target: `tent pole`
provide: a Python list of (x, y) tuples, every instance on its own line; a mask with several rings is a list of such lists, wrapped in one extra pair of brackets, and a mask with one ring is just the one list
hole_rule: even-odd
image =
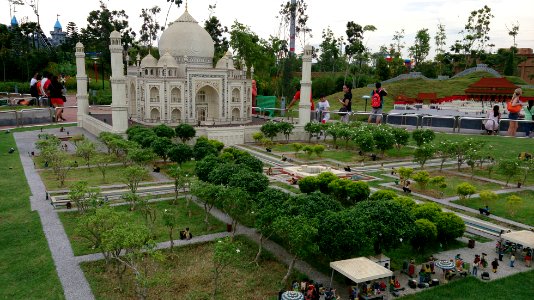
[(335, 270), (333, 268), (332, 271), (330, 283), (329, 288), (332, 288), (333, 279), (334, 273)]

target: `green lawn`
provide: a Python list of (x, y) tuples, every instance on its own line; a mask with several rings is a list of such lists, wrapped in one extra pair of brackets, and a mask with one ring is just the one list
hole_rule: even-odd
[[(455, 175), (453, 177), (450, 173), (437, 171), (435, 172), (430, 172), (430, 176), (444, 176), (446, 181), (447, 187), (442, 190), (429, 186), (425, 190), (421, 190), (419, 186), (412, 180), (410, 180), (412, 183), (411, 187), (413, 192), (419, 193), (431, 196), (437, 198), (443, 198), (452, 197), (457, 195), (456, 191), (456, 187), (461, 183), (466, 182), (476, 187), (477, 191), (486, 190), (496, 190), (504, 188), (504, 187), (498, 184), (484, 181), (476, 179), (472, 179), (468, 176), (464, 177)], [(439, 193), (443, 191), (443, 196)]]
[[(188, 174), (195, 174), (195, 168), (196, 162), (193, 160), (186, 162), (181, 165), (180, 168)], [(168, 175), (167, 173), (169, 166), (174, 165), (174, 163), (168, 163), (164, 165), (160, 163), (161, 171), (164, 173)]]
[[(534, 226), (534, 191), (522, 191), (514, 194), (523, 199), (522, 204), (518, 206), (517, 211), (513, 217), (507, 208), (506, 202), (506, 198), (512, 194), (503, 194), (499, 195), (498, 199), (492, 203), (489, 204), (489, 207), (492, 214), (522, 223)], [(472, 199), (454, 201), (455, 203), (469, 207), (475, 209), (482, 207), (485, 205), (480, 198), (470, 198)]]
[[(63, 187), (60, 186), (60, 184), (52, 170), (48, 169), (39, 172), (42, 179), (47, 189), (50, 190), (67, 189), (78, 181), (82, 180), (87, 181), (89, 186), (95, 186), (125, 183), (122, 177), (122, 172), (125, 167), (121, 165), (122, 166), (112, 166), (106, 169), (106, 181), (102, 181), (102, 173), (96, 168), (91, 168), (91, 170), (85, 169), (84, 168), (72, 169), (69, 171)], [(150, 173), (144, 181), (154, 181)]]
[(275, 186), (280, 187), (294, 193), (299, 194), (301, 193), (300, 188), (299, 190), (298, 185), (296, 186), (284, 183), (279, 181), (277, 181), (270, 183), (271, 186)]
[(408, 300), (434, 300), (439, 299), (462, 300), (473, 300), (484, 299), (505, 300), (509, 299), (526, 300), (534, 299), (534, 290), (531, 283), (534, 282), (534, 271), (530, 271), (517, 274), (497, 280), (489, 282), (483, 282), (471, 276), (464, 279), (456, 280), (448, 284), (436, 287), (411, 295), (401, 298)]
[[(213, 243), (205, 243), (176, 248), (171, 256), (166, 250), (164, 261), (153, 265), (155, 270), (149, 280), (148, 299), (210, 299), (213, 286)], [(251, 300), (278, 299), (279, 283), (287, 271), (287, 266), (278, 262), (272, 255), (264, 250), (259, 267), (252, 263), (258, 248), (257, 244), (243, 237), (237, 237), (238, 241), (243, 244), (239, 249), (241, 258), (232, 262), (224, 271), (220, 279), (219, 292), (216, 299), (244, 299)], [(91, 286), (96, 299), (136, 299), (133, 276), (129, 270), (125, 273), (125, 291), (121, 293), (117, 287), (120, 285), (112, 268), (107, 269), (103, 261), (82, 264), (82, 268)], [(288, 281), (303, 279), (304, 275), (294, 272)]]
[[(506, 182), (507, 178), (507, 176), (503, 175), (502, 174), (498, 172), (498, 167), (495, 167), (492, 172), (490, 178), (488, 171), (485, 169), (475, 168), (475, 176), (478, 176)], [(523, 174), (520, 173), (518, 176), (515, 176), (510, 179), (509, 185), (511, 186), (515, 186), (518, 182), (522, 182), (523, 180)], [(526, 180), (526, 186), (534, 185), (534, 177), (532, 176), (528, 176)], [(470, 176), (471, 174), (471, 169), (469, 168), (462, 168), (460, 171)]]
[(514, 138), (502, 136), (475, 135), (461, 134), (455, 133), (451, 134), (445, 133), (436, 133), (435, 142), (444, 141), (444, 140), (457, 141), (466, 140), (464, 139), (471, 138), (478, 140), (485, 141), (487, 145), (491, 145), (496, 156), (498, 159), (500, 153), (506, 153), (514, 157), (518, 157), (519, 153), (524, 151), (531, 152), (534, 146), (534, 139)]
[(12, 134), (5, 134), (4, 131), (0, 131), (0, 183), (0, 233), (0, 299), (64, 299), (63, 292), (42, 228), (38, 213), (30, 210), (30, 204), (29, 199), (30, 193), (19, 157), (18, 153), (8, 154), (8, 149), (16, 146)]
[[(185, 199), (179, 199), (178, 204), (174, 207), (169, 200), (150, 204), (157, 210), (157, 217), (154, 228), (154, 234), (156, 242), (160, 242), (169, 240), (169, 232), (167, 228), (164, 224), (161, 216), (164, 209), (173, 208), (178, 212), (179, 216), (178, 226), (176, 226), (174, 238), (179, 239), (178, 231), (189, 227), (194, 236), (223, 231), (225, 229), (225, 225), (210, 215), (210, 222), (213, 228), (207, 232), (204, 220), (204, 210), (194, 203), (190, 204), (192, 214), (189, 218), (188, 211), (185, 204)], [(77, 226), (77, 221), (80, 216), (78, 212), (66, 212), (58, 214), (64, 226), (66, 232), (69, 237), (75, 256), (99, 252), (98, 249), (92, 249), (91, 243), (74, 233)], [(144, 218), (139, 210), (131, 212), (134, 216), (136, 222), (145, 224)], [(129, 212), (129, 205), (115, 207), (114, 209), (125, 212)]]

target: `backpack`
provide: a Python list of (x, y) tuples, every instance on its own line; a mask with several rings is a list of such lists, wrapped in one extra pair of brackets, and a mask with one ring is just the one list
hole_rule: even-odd
[(381, 103), (380, 90), (375, 90), (373, 93), (371, 100), (371, 106), (374, 108), (379, 108), (381, 107)]

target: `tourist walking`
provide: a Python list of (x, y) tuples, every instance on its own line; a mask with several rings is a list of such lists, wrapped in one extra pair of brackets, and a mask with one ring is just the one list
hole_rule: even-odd
[(508, 118), (510, 119), (508, 131), (508, 135), (511, 136), (515, 136), (518, 126), (519, 112), (521, 111), (522, 107), (522, 103), (520, 100), (520, 96), (522, 96), (522, 90), (521, 88), (517, 88), (512, 96), (512, 100), (508, 104), (507, 108), (509, 112)]
[(330, 106), (328, 101), (324, 95), (322, 95), (318, 103), (318, 107), (317, 111), (318, 115), (318, 121), (324, 124), (325, 123), (330, 119), (330, 114), (329, 109), (330, 111)]
[(534, 100), (528, 100), (528, 105), (523, 107), (524, 115), (525, 117), (523, 118), (527, 121), (531, 121), (525, 125), (527, 125), (526, 130), (526, 134), (525, 132), (526, 137), (530, 137), (530, 135), (534, 130), (533, 115), (532, 115), (534, 111)]
[(57, 122), (61, 121), (65, 121), (67, 120), (63, 118), (63, 109), (64, 105), (63, 94), (63, 86), (59, 83), (58, 78), (57, 76), (53, 76), (51, 82), (51, 83), (48, 88), (50, 92), (50, 100), (52, 105), (55, 109), (55, 121)]
[(496, 258), (492, 261), (491, 266), (492, 264), (492, 269), (493, 273), (496, 273), (497, 271), (498, 265), (499, 267), (498, 259)]
[(349, 122), (350, 115), (352, 111), (352, 95), (350, 86), (348, 84), (344, 84), (346, 85), (343, 85), (343, 90), (344, 94), (343, 99), (339, 99), (339, 100), (342, 105), (340, 112), (342, 115), (341, 121), (347, 123)]
[(382, 119), (383, 106), (384, 102), (384, 97), (388, 95), (387, 91), (383, 88), (382, 87), (381, 82), (377, 82), (376, 81), (375, 86), (376, 89), (371, 92), (371, 103), (372, 109), (371, 114), (368, 119), (368, 123), (371, 123), (374, 116), (376, 124), (380, 124)]
[(512, 267), (513, 269), (515, 261), (516, 258), (514, 254), (512, 252), (512, 254), (510, 258), (510, 267)]
[(477, 276), (478, 270), (479, 265), (481, 261), (479, 255), (475, 255), (475, 258), (473, 264), (472, 275)]
[(499, 123), (501, 118), (501, 114), (499, 111), (499, 105), (495, 105), (492, 111), (488, 111), (487, 118), (485, 125), (485, 129), (486, 129), (488, 135), (497, 134), (499, 130)]

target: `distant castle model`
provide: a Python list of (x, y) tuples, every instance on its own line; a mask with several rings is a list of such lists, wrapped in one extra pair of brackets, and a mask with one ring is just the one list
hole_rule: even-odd
[(160, 56), (159, 61), (150, 54), (141, 59), (138, 55), (134, 64), (127, 67), (126, 86), (126, 100), (129, 118), (143, 124), (170, 124), (187, 123), (197, 125), (243, 124), (251, 122), (252, 100), (252, 83), (253, 67), (248, 78), (244, 64), (242, 70), (237, 70), (234, 66), (232, 56), (229, 52), (217, 62), (213, 69), (214, 44), (210, 35), (189, 13), (186, 6), (185, 12), (178, 20), (170, 24), (161, 36), (158, 47)]
[[(37, 37), (34, 41), (36, 44), (36, 46), (45, 47), (52, 47), (50, 46), (56, 47), (62, 45), (66, 39), (67, 33), (62, 31), (62, 26), (57, 18), (54, 26), (54, 30), (50, 32), (51, 37), (46, 37), (42, 30), (38, 26), (38, 31), (33, 34)], [(13, 28), (20, 26), (17, 19), (14, 15), (11, 20), (10, 27)]]

